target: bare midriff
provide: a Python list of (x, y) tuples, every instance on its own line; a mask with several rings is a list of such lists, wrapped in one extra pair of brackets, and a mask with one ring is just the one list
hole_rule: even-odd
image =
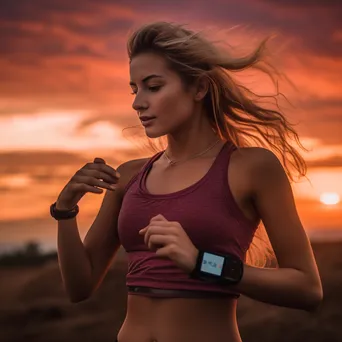
[(126, 317), (118, 335), (119, 342), (216, 342), (241, 342), (241, 340), (236, 320), (236, 313), (237, 299), (232, 297), (216, 298), (160, 298), (150, 297), (139, 294), (128, 294)]

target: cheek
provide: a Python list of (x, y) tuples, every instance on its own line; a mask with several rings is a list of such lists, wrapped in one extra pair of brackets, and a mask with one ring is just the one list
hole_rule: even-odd
[(193, 110), (193, 105), (191, 100), (187, 97), (183, 93), (179, 92), (166, 91), (158, 100), (158, 114), (162, 117), (168, 119), (169, 117), (173, 121), (178, 118), (180, 119), (184, 119), (190, 116)]

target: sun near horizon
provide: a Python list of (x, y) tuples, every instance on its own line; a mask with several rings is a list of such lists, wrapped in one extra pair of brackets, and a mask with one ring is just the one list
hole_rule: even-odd
[(325, 192), (320, 195), (320, 202), (324, 204), (325, 205), (329, 206), (339, 204), (341, 200), (339, 194), (335, 192)]

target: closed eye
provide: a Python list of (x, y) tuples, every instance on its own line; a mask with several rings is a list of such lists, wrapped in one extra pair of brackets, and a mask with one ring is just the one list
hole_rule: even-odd
[(153, 92), (157, 92), (161, 87), (162, 86), (155, 86), (153, 87), (149, 87), (149, 90)]
[[(162, 87), (160, 86), (155, 86), (147, 88), (152, 92), (156, 92)], [(138, 92), (134, 91), (130, 94), (132, 95), (136, 95), (137, 93)]]

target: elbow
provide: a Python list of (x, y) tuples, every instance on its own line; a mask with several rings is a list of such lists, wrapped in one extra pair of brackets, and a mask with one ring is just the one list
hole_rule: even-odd
[(77, 291), (79, 292), (72, 293), (68, 293), (68, 297), (70, 302), (73, 303), (79, 303), (84, 301), (90, 298), (91, 296), (91, 292), (85, 291), (81, 291), (83, 292)]
[(88, 295), (81, 295), (83, 296), (78, 295), (76, 296), (69, 296), (69, 300), (70, 302), (75, 304), (78, 303), (82, 302), (90, 298), (90, 296)]
[(77, 289), (72, 289), (74, 290), (68, 289), (66, 287), (66, 291), (69, 301), (72, 303), (79, 303), (84, 301), (90, 298), (91, 297), (93, 292), (90, 286), (83, 286), (81, 289), (80, 286), (77, 286)]
[(323, 294), (323, 290), (321, 285), (318, 285), (311, 289), (312, 290), (308, 293), (307, 294), (306, 298), (307, 298), (305, 305), (305, 310), (309, 312), (315, 312), (321, 305), (322, 304), (324, 295)]

